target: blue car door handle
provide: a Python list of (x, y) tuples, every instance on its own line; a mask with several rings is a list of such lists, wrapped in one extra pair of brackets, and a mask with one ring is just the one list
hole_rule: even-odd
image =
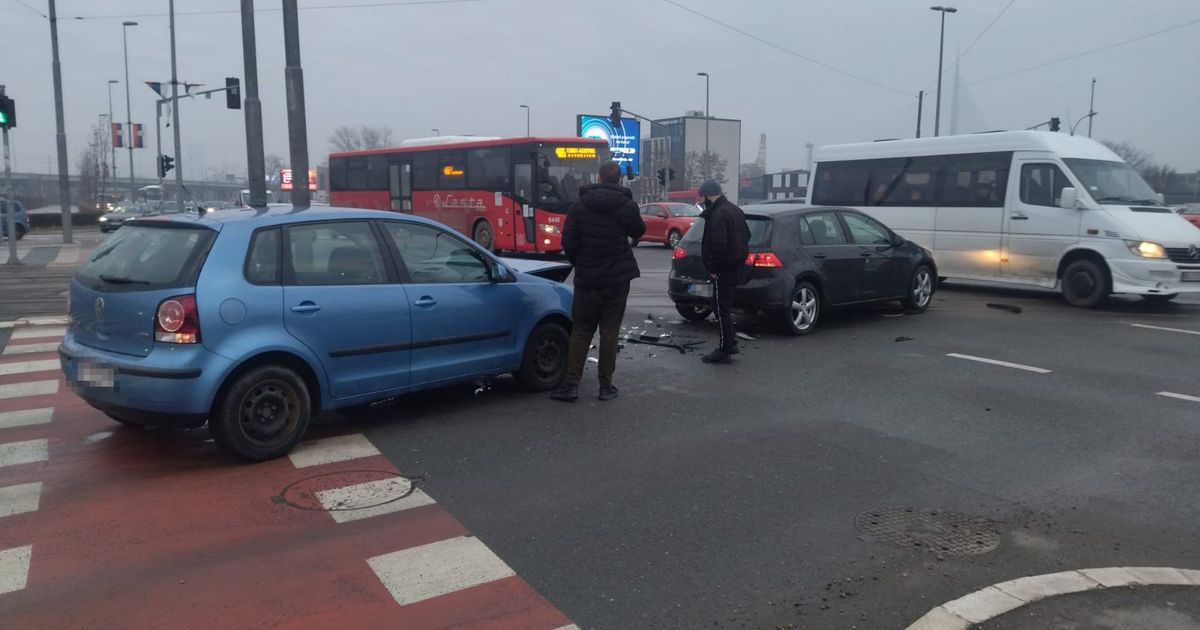
[(320, 310), (321, 307), (311, 301), (306, 300), (292, 307), (291, 306), (291, 311), (297, 313), (314, 313)]
[(437, 304), (436, 300), (429, 296), (424, 296), (414, 302), (414, 305), (420, 307), (431, 307)]

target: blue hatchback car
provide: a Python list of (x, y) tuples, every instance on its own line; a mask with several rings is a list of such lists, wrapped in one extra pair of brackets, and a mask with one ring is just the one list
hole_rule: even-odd
[(172, 215), (134, 219), (101, 244), (77, 273), (70, 286), (70, 326), (60, 348), (62, 369), (75, 391), (91, 405), (123, 423), (195, 427), (208, 423), (216, 443), (240, 457), (256, 461), (282, 456), (298, 444), (315, 412), (374, 402), (410, 392), (510, 373), (532, 391), (557, 387), (565, 373), (572, 291), (562, 283), (571, 270), (568, 264), (500, 259), (445, 226), (409, 215), (352, 209), (273, 207), (269, 209), (217, 211), (204, 216)]
[(15, 206), (15, 240), (21, 240), (29, 231), (28, 217), (25, 208), (19, 201), (10, 202), (5, 199), (0, 199), (0, 237), (7, 238), (8, 226), (9, 219), (8, 216), (9, 206)]

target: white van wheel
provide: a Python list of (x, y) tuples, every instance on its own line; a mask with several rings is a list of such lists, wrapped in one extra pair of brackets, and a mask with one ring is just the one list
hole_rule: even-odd
[(1094, 308), (1108, 298), (1110, 291), (1107, 270), (1097, 263), (1087, 259), (1081, 259), (1071, 263), (1064, 269), (1061, 280), (1063, 296), (1067, 302), (1073, 306), (1084, 308)]

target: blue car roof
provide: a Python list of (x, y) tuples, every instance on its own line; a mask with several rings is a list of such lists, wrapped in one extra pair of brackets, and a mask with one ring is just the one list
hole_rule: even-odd
[(213, 211), (201, 217), (194, 214), (167, 214), (139, 217), (130, 221), (138, 223), (167, 222), (203, 225), (219, 231), (224, 224), (243, 224), (249, 227), (254, 227), (298, 222), (337, 219), (379, 219), (402, 220), (433, 225), (432, 221), (411, 215), (385, 211), (323, 206), (298, 207), (282, 204), (261, 208), (243, 208)]

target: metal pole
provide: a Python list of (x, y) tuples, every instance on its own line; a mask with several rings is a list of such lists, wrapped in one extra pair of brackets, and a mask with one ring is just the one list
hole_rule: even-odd
[(163, 184), (163, 175), (161, 167), (162, 146), (161, 129), (161, 108), (164, 102), (162, 99), (156, 101), (156, 153), (158, 157), (156, 157), (156, 169), (158, 185), (161, 191)]
[(112, 85), (118, 81), (112, 80), (108, 80), (108, 87), (109, 117), (108, 141), (111, 149), (111, 162), (112, 166), (111, 175), (111, 180), (115, 183), (117, 176), (117, 170), (115, 152), (115, 145), (112, 141), (113, 112), (111, 90)]
[(806, 143), (805, 145), (807, 152), (807, 156), (806, 169), (811, 175), (812, 169), (812, 160), (814, 144), (810, 143)]
[(308, 186), (309, 166), (307, 148), (307, 136), (303, 76), (303, 71), (301, 66), (297, 0), (282, 0), (285, 47), (285, 75), (290, 148), (293, 185), (291, 197), (293, 206), (306, 208), (310, 203), (310, 194)]
[(253, 0), (241, 0), (244, 68), (245, 78), (245, 100), (244, 104), (248, 175), (248, 188), (250, 192), (249, 206), (259, 208), (266, 207), (265, 162), (261, 102), (259, 98), (258, 84)]
[[(3, 203), (6, 210), (5, 216), (7, 220), (6, 230), (9, 252), (9, 256), (6, 265), (18, 265), (22, 264), (18, 256), (16, 244), (16, 203), (12, 180), (10, 157), (9, 132), (7, 126), (2, 129), (5, 184), (5, 195)], [(5, 87), (0, 84), (0, 96), (5, 96)]]
[(531, 109), (529, 106), (525, 106), (527, 114), (527, 137), (531, 137)]
[(709, 146), (710, 112), (710, 76), (705, 73), (706, 85), (706, 99), (705, 118), (706, 124), (705, 128), (706, 132), (705, 137), (705, 177), (711, 177), (711, 165), (712, 159)]
[(65, 130), (61, 70), (58, 41), (56, 9), (55, 0), (49, 0), (49, 10), (48, 15), (50, 27), (52, 50), (52, 71), (55, 99), (56, 135), (59, 189), (62, 217), (62, 243), (67, 244), (72, 243), (72, 224), (69, 183), (69, 171)]
[(941, 32), (939, 46), (938, 69), (937, 92), (935, 114), (935, 137), (940, 136), (940, 109), (942, 97), (942, 85), (944, 41), (945, 9), (940, 10), (941, 18)]
[(174, 140), (174, 165), (176, 185), (176, 212), (184, 213), (182, 165), (181, 136), (179, 114), (179, 108), (176, 52), (175, 19), (174, 0), (170, 0), (169, 5), (171, 71), (173, 132)]
[(918, 93), (918, 106), (916, 130), (916, 138), (921, 138), (921, 127), (923, 111), (923, 98), (924, 92), (923, 90)]
[(1091, 84), (1091, 94), (1089, 106), (1088, 123), (1089, 121), (1088, 136), (1091, 139), (1093, 128), (1093, 121), (1095, 113), (1094, 108), (1094, 101), (1096, 80), (1093, 76)]
[(125, 132), (127, 136), (126, 142), (129, 158), (130, 202), (132, 204), (137, 202), (137, 189), (135, 179), (133, 152), (133, 137), (129, 75), (128, 62), (127, 31), (127, 27), (137, 25), (137, 23), (127, 21), (122, 23), (123, 29), (124, 61), (125, 73), (125, 80), (127, 104), (127, 119), (125, 127)]

